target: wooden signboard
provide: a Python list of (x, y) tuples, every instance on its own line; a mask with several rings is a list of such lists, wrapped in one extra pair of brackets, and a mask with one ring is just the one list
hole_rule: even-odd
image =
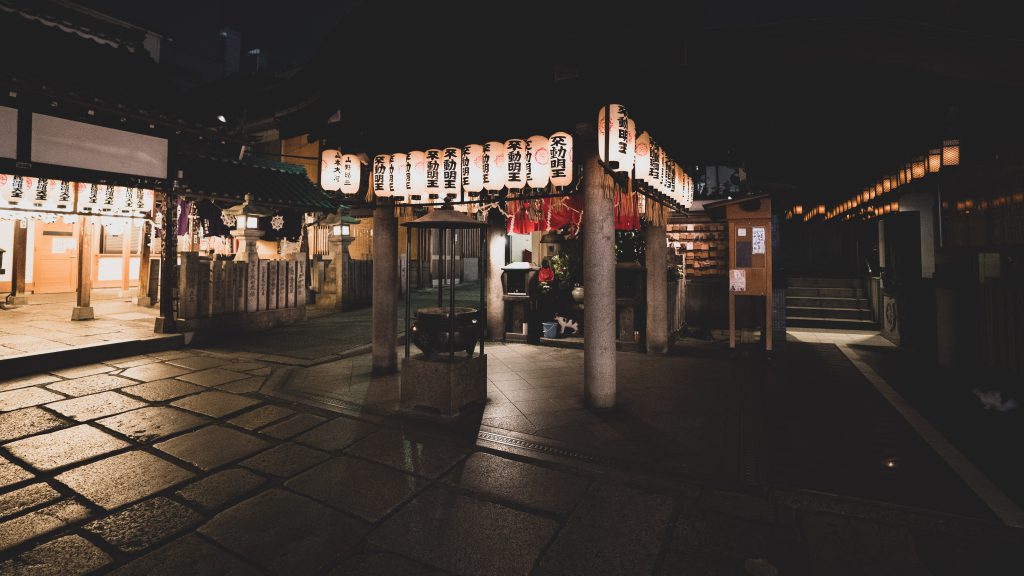
[(728, 283), (729, 295), (729, 336), (730, 348), (735, 348), (736, 297), (765, 297), (765, 321), (763, 331), (767, 350), (772, 351), (772, 263), (771, 242), (772, 232), (770, 196), (764, 195), (716, 203), (715, 208), (724, 208), (728, 227), (729, 249)]

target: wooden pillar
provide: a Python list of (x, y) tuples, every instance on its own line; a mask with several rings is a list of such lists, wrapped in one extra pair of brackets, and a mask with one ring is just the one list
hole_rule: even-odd
[(12, 253), (11, 257), (12, 275), (11, 279), (12, 285), (12, 295), (11, 304), (17, 305), (26, 303), (25, 298), (26, 286), (27, 238), (27, 228), (28, 222), (24, 220), (16, 220), (14, 224)]
[(122, 284), (121, 282), (122, 297), (126, 297), (130, 286), (130, 258), (134, 223), (130, 221), (126, 223), (122, 239), (122, 251), (121, 255), (122, 259)]
[(91, 306), (92, 268), (93, 255), (92, 250), (94, 224), (90, 217), (84, 215), (79, 217), (78, 226), (78, 258), (76, 306), (73, 311), (71, 320), (89, 320), (94, 318), (94, 312)]
[(584, 384), (585, 400), (588, 406), (600, 409), (614, 408), (616, 400), (616, 356), (615, 275), (616, 269), (613, 191), (615, 183), (599, 162), (595, 144), (596, 138), (593, 127), (586, 125), (577, 128), (577, 155), (583, 165), (583, 189), (585, 212), (583, 219), (584, 235), (583, 257), (584, 267)]
[(151, 249), (150, 243), (151, 229), (151, 225), (148, 220), (143, 223), (141, 234), (141, 243), (140, 254), (138, 294), (134, 300), (134, 303), (141, 306), (152, 306), (152, 300), (149, 295), (150, 291)]

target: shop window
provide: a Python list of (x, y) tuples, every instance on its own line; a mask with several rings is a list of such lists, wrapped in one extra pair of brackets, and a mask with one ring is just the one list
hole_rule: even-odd
[(121, 255), (123, 248), (123, 243), (126, 241), (130, 242), (129, 253), (134, 255), (139, 253), (142, 228), (131, 225), (129, 225), (117, 234), (113, 233), (105, 227), (101, 228), (102, 232), (100, 246), (100, 253), (106, 255)]

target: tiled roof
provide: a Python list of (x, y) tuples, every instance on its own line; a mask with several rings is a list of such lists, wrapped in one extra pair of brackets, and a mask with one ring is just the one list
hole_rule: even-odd
[(338, 200), (324, 192), (308, 178), (303, 168), (298, 166), (275, 163), (271, 165), (265, 162), (257, 163), (205, 156), (194, 156), (181, 162), (182, 177), (178, 182), (178, 191), (187, 195), (191, 195), (219, 200), (236, 200), (241, 203), (247, 193), (252, 194), (255, 203), (277, 208), (291, 208), (309, 211), (334, 211), (339, 204)]

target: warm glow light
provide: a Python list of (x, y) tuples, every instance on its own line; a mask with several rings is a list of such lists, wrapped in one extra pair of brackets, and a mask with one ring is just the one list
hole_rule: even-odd
[(556, 132), (549, 137), (550, 163), (550, 180), (552, 185), (559, 186), (567, 186), (572, 182), (573, 174), (573, 140), (572, 136), (564, 132)]
[(527, 183), (530, 187), (537, 188), (543, 188), (548, 185), (551, 171), (549, 145), (548, 138), (540, 135), (534, 135), (527, 139)]
[(344, 236), (349, 236), (350, 234), (350, 229), (349, 225), (342, 225), (341, 228), (341, 234)]
[(931, 149), (927, 157), (927, 169), (929, 173), (935, 173), (940, 170), (942, 162), (942, 153), (940, 149)]
[(477, 196), (483, 188), (483, 181), (482, 177), (483, 165), (483, 146), (478, 144), (470, 144), (462, 148), (461, 173), (462, 185), (464, 189), (471, 197)]
[(915, 158), (912, 164), (912, 177), (916, 179), (917, 178), (922, 178), (926, 175), (925, 162), (925, 158), (920, 156)]
[(942, 148), (942, 166), (954, 166), (959, 164), (959, 139), (952, 139), (950, 140), (944, 140)]
[(374, 193), (377, 197), (382, 198), (390, 196), (393, 189), (389, 186), (389, 180), (391, 180), (391, 155), (384, 154), (375, 156), (373, 160), (373, 173), (372, 188)]
[(505, 145), (500, 142), (492, 141), (484, 144), (483, 149), (483, 188), (489, 191), (500, 191), (505, 185), (507, 169), (505, 155)]
[(410, 204), (423, 203), (427, 201), (426, 194), (427, 172), (427, 160), (426, 153), (422, 151), (410, 151), (407, 156), (407, 165), (405, 177), (405, 190)]
[(607, 164), (613, 171), (628, 172), (632, 170), (635, 142), (635, 124), (631, 126), (625, 106), (618, 104), (611, 104), (600, 108), (598, 118), (598, 147), (600, 159)]
[(342, 178), (342, 154), (340, 150), (332, 149), (327, 149), (322, 152), (321, 159), (321, 186), (324, 190), (333, 191), (339, 190)]
[(335, 236), (339, 236), (343, 235), (343, 231), (342, 226), (338, 225), (334, 225), (332, 230), (332, 234)]
[(424, 202), (436, 202), (441, 199), (442, 190), (441, 187), (441, 175), (442, 153), (440, 149), (428, 149), (425, 153), (425, 171), (424, 180), (425, 184), (424, 189), (425, 193)]
[(505, 150), (506, 182), (506, 187), (511, 190), (518, 190), (524, 188), (527, 182), (526, 171), (526, 141), (521, 139), (508, 139), (504, 145)]

